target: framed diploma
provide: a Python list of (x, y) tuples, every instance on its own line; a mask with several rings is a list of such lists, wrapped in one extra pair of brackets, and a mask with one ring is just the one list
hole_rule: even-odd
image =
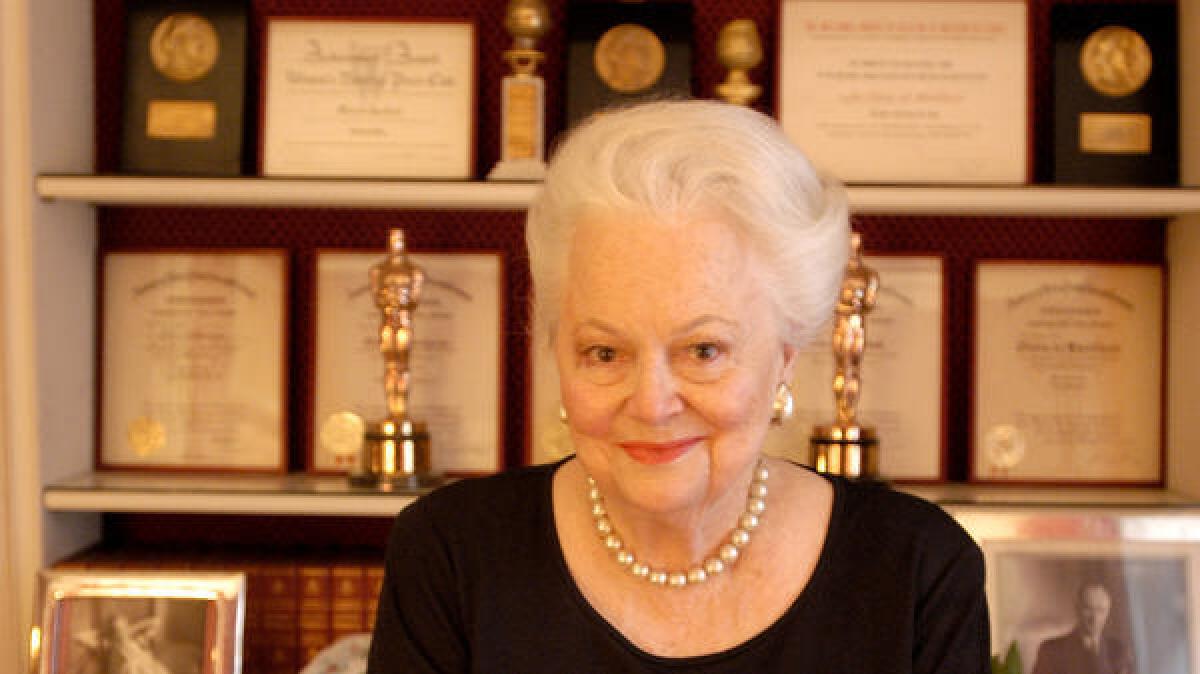
[(818, 167), (850, 183), (1024, 183), (1030, 174), (1028, 44), (1027, 4), (1020, 0), (971, 1), (967, 0), (783, 0), (780, 16), (778, 70), (778, 113), (782, 127)]
[(307, 176), (466, 179), (472, 176), (474, 160), (476, 36), (474, 23), (466, 19), (354, 20), (268, 17), (264, 36), (261, 172), (269, 176)]
[(1162, 482), (1163, 350), (1163, 270), (1158, 265), (1015, 262), (980, 262), (976, 271), (971, 478), (983, 482), (1158, 484)]
[[(945, 476), (944, 385), (945, 339), (944, 262), (939, 256), (865, 256), (864, 262), (879, 274), (880, 284), (875, 306), (867, 318), (867, 344), (862, 362), (862, 388), (859, 417), (862, 423), (874, 426), (880, 439), (880, 474), (885, 479), (910, 482), (943, 480)], [(831, 334), (827, 333), (799, 354), (792, 385), (796, 411), (791, 420), (769, 432), (767, 452), (799, 462), (808, 462), (809, 438), (814, 425), (826, 424), (836, 417), (832, 380), (835, 368)]]
[[(502, 344), (504, 268), (499, 252), (417, 253), (409, 255), (427, 274), (413, 322), (413, 341), (410, 359), (410, 401), (413, 417), (427, 422), (431, 439), (432, 471), (454, 475), (487, 474), (503, 466)], [(369, 267), (379, 262), (383, 251), (325, 251), (318, 251), (316, 260), (315, 345), (312, 428), (309, 468), (315, 472), (343, 472), (351, 468), (358, 454), (361, 431), (354, 433), (355, 420), (385, 417), (384, 363), (379, 353), (379, 311), (374, 304), (368, 278)]]
[(284, 471), (286, 467), (286, 388), (287, 262), (285, 250), (225, 252), (161, 251), (112, 251), (102, 257), (101, 389), (98, 464), (101, 468), (228, 471)]

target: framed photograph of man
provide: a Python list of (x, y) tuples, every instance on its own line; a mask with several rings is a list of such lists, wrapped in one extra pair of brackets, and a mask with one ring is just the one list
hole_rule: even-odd
[(1143, 509), (1117, 512), (1059, 510), (1002, 515), (994, 513), (956, 514), (977, 539), (985, 553), (993, 654), (1006, 659), (1009, 670), (1030, 674), (1186, 674), (1197, 671), (1200, 655), (1196, 610), (1200, 605), (1196, 574), (1200, 566), (1200, 515), (1182, 511), (1148, 511)]
[(43, 571), (39, 577), (38, 601), (31, 643), (31, 658), (38, 674), (237, 674), (241, 672), (246, 580), (243, 573), (215, 572), (193, 572), (73, 571)]

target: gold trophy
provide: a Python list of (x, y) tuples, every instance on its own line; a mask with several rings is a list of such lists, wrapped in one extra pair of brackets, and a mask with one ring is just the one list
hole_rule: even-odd
[(487, 176), (489, 180), (526, 181), (542, 180), (545, 172), (544, 153), (544, 81), (536, 72), (537, 66), (544, 58), (544, 54), (535, 48), (537, 40), (548, 30), (548, 10), (543, 0), (510, 0), (507, 8), (505, 26), (514, 39), (513, 46), (504, 52), (503, 57), (513, 69), (513, 74), (504, 77), (502, 83), (501, 159)]
[(819, 472), (866, 480), (878, 479), (879, 455), (878, 441), (874, 428), (860, 424), (857, 419), (857, 409), (861, 390), (860, 367), (866, 344), (865, 315), (874, 307), (879, 285), (878, 274), (863, 263), (860, 234), (851, 233), (851, 252), (835, 310), (835, 324), (833, 334), (833, 351), (835, 359), (833, 386), (837, 421), (832, 424), (815, 426), (810, 439), (811, 465)]
[(410, 355), (413, 335), (412, 320), (418, 304), (425, 275), (407, 256), (403, 229), (395, 228), (389, 231), (388, 256), (369, 270), (369, 278), (374, 300), (381, 313), (379, 336), (380, 349), (385, 365), (384, 380), (387, 414), (384, 419), (367, 424), (362, 449), (362, 460), (349, 477), (352, 484), (389, 490), (395, 487), (418, 487), (436, 483), (440, 479), (430, 473), (430, 440), (426, 425), (411, 419), (409, 413)]
[(755, 22), (750, 19), (736, 19), (724, 25), (719, 32), (716, 45), (718, 59), (729, 71), (726, 80), (715, 87), (716, 94), (726, 102), (738, 105), (750, 105), (761, 95), (762, 87), (749, 80), (748, 71), (756, 67), (762, 61), (763, 55), (761, 43)]

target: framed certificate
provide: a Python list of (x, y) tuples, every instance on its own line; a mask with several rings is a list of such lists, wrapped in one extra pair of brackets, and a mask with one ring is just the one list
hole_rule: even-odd
[(284, 471), (286, 467), (286, 388), (287, 258), (283, 250), (247, 250), (232, 252), (168, 251), (111, 251), (102, 257), (101, 371), (100, 422), (97, 463), (102, 468), (232, 471)]
[[(1200, 623), (1195, 612), (1200, 608), (1200, 521), (1194, 510), (1103, 507), (1086, 509), (1002, 509), (994, 507), (952, 510), (955, 517), (979, 543), (985, 559), (993, 657), (1009, 667), (995, 671), (1053, 672), (1088, 671), (1178, 673), (1194, 672), (1200, 661)], [(1084, 637), (1094, 648), (1084, 648)]]
[[(945, 310), (944, 263), (939, 256), (864, 256), (864, 262), (879, 274), (880, 283), (875, 306), (866, 317), (867, 344), (862, 363), (862, 391), (859, 408), (859, 422), (874, 426), (880, 440), (880, 473), (885, 479), (910, 482), (944, 480), (945, 476)], [(800, 462), (809, 462), (809, 439), (814, 425), (831, 423), (836, 419), (832, 382), (835, 366), (830, 332), (799, 353), (792, 386), (795, 403), (794, 417), (768, 434), (768, 452)]]
[(1077, 483), (1157, 484), (1162, 482), (1163, 356), (1163, 270), (1158, 265), (1021, 262), (980, 262), (976, 270), (971, 477), (977, 481)]
[(465, 19), (358, 20), (269, 17), (266, 25), (263, 56), (261, 170), (264, 175), (465, 179), (472, 175), (474, 160), (476, 43), (475, 24)]
[[(504, 268), (499, 252), (411, 253), (410, 258), (427, 273), (414, 320), (413, 343), (410, 357), (412, 418), (429, 424), (433, 472), (462, 475), (492, 473), (503, 466), (502, 344)], [(354, 415), (368, 422), (386, 416), (383, 360), (379, 352), (380, 312), (373, 303), (367, 271), (383, 257), (383, 251), (324, 251), (316, 256), (315, 349), (312, 426), (309, 468), (316, 472), (343, 472), (352, 466), (360, 448), (352, 434)]]
[(1029, 101), (1027, 4), (1021, 0), (783, 0), (780, 13), (778, 69), (778, 115), (783, 128), (819, 167), (850, 183), (1024, 183), (1029, 177)]

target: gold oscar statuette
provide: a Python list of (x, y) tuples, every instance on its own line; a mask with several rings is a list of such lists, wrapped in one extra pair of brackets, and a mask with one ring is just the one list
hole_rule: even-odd
[(867, 341), (865, 315), (874, 307), (879, 286), (878, 273), (863, 263), (861, 238), (858, 233), (851, 233), (851, 254), (845, 272), (835, 310), (832, 348), (835, 362), (835, 370), (832, 382), (837, 419), (833, 424), (815, 426), (810, 439), (811, 465), (819, 472), (844, 476), (853, 479), (873, 480), (878, 478), (879, 464), (878, 438), (873, 427), (860, 424), (857, 418), (861, 389), (860, 368)]
[(715, 87), (716, 94), (724, 101), (738, 105), (751, 105), (761, 94), (762, 88), (750, 80), (748, 72), (760, 64), (763, 58), (762, 46), (755, 22), (750, 19), (735, 19), (724, 25), (719, 32), (716, 43), (718, 61), (729, 70), (726, 80)]
[(502, 55), (514, 72), (502, 79), (502, 97), (501, 158), (486, 177), (490, 180), (525, 181), (540, 181), (545, 174), (544, 151), (544, 81), (536, 72), (539, 63), (544, 60), (544, 53), (536, 49), (537, 40), (544, 35), (549, 26), (548, 10), (543, 0), (510, 0), (507, 7), (505, 26), (514, 39), (513, 46)]
[(369, 270), (369, 280), (375, 304), (380, 312), (379, 343), (384, 362), (384, 386), (387, 414), (383, 419), (366, 424), (362, 449), (362, 459), (349, 476), (352, 484), (390, 490), (396, 487), (420, 487), (437, 483), (440, 479), (430, 473), (430, 440), (426, 425), (410, 418), (409, 401), (411, 371), (409, 361), (413, 337), (413, 317), (417, 308), (426, 274), (408, 258), (403, 229), (396, 228), (389, 231), (387, 256)]

